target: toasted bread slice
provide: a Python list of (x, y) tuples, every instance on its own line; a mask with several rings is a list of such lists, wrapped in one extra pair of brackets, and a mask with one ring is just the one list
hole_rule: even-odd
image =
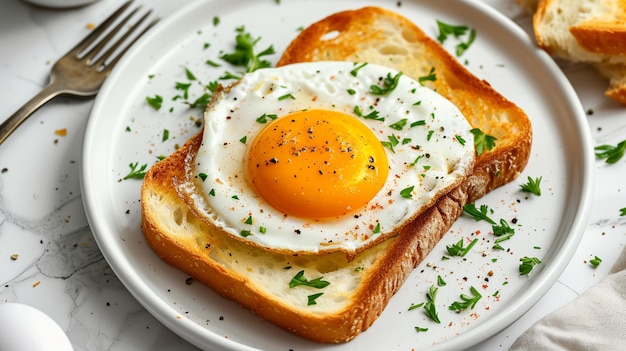
[[(526, 165), (530, 152), (532, 135), (530, 122), (522, 110), (496, 92), (487, 84), (474, 76), (409, 20), (390, 11), (372, 7), (338, 13), (311, 25), (296, 38), (285, 52), (279, 64), (326, 59), (367, 61), (392, 66), (413, 77), (426, 76), (434, 66), (438, 77), (432, 86), (460, 107), (472, 125), (498, 138), (495, 148), (478, 156), (474, 173), (460, 185), (443, 196), (429, 209), (391, 238), (360, 253), (350, 260), (340, 252), (317, 255), (286, 255), (251, 246), (212, 230), (196, 217), (179, 194), (179, 185), (190, 177), (185, 170), (202, 142), (202, 134), (198, 134), (170, 156), (153, 166), (146, 175), (142, 188), (142, 229), (149, 244), (162, 259), (186, 272), (222, 295), (243, 305), (261, 317), (291, 332), (308, 339), (321, 342), (347, 342), (371, 326), (410, 273), (426, 256), (461, 214), (463, 205), (514, 179)], [(289, 288), (289, 281), (301, 270), (310, 279), (322, 276), (332, 283), (323, 289), (323, 302), (307, 306), (307, 296), (317, 291)], [(333, 40), (324, 40), (329, 31), (338, 32)]]
[[(602, 0), (598, 1), (582, 0), (569, 1), (551, 0), (540, 0), (537, 5), (533, 17), (533, 29), (538, 45), (554, 57), (574, 62), (584, 62), (592, 64), (602, 75), (609, 79), (609, 86), (605, 92), (606, 96), (626, 105), (626, 0)], [(521, 0), (520, 4), (526, 8), (531, 7), (528, 3), (533, 1)]]
[(573, 61), (596, 62), (626, 62), (626, 29), (624, 25), (626, 18), (626, 0), (602, 0), (598, 1), (582, 0), (570, 0), (566, 1), (554, 0), (541, 0), (533, 17), (533, 25), (538, 44), (553, 56)]

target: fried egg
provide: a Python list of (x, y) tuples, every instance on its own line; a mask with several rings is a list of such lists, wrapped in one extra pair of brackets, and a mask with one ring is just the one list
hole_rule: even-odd
[(438, 198), (460, 183), (472, 171), (475, 155), (471, 127), (458, 109), (442, 96), (399, 72), (375, 64), (344, 62), (313, 62), (259, 70), (247, 74), (234, 85), (216, 92), (206, 111), (202, 142), (191, 168), (198, 190), (192, 205), (204, 221), (233, 237), (273, 251), (314, 254), (341, 250), (352, 255), (397, 233), (400, 228), (433, 205)]

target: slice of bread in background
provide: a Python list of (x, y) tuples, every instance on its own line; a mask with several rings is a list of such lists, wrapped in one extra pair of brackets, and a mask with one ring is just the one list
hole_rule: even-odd
[[(605, 91), (605, 95), (621, 103), (626, 105), (626, 0), (539, 0), (533, 16), (533, 29), (538, 45), (549, 53), (553, 57), (575, 62), (584, 62), (592, 64), (602, 75), (609, 79), (609, 88)], [(521, 6), (528, 9), (532, 9), (534, 0), (518, 0)]]
[[(239, 303), (263, 318), (301, 337), (320, 342), (347, 342), (371, 326), (414, 268), (422, 261), (462, 213), (463, 205), (516, 178), (526, 165), (530, 153), (532, 134), (530, 122), (524, 112), (469, 72), (438, 44), (407, 19), (387, 10), (368, 6), (360, 10), (340, 12), (311, 25), (292, 41), (279, 64), (320, 60), (366, 61), (394, 67), (415, 78), (428, 75), (433, 66), (438, 78), (428, 84), (451, 100), (462, 110), (472, 125), (498, 138), (493, 149), (478, 156), (474, 172), (459, 186), (440, 198), (437, 203), (391, 238), (360, 253), (351, 261), (340, 253), (294, 256), (275, 253), (251, 246), (212, 230), (196, 217), (179, 193), (181, 184), (189, 181), (190, 175), (185, 170), (197, 151), (202, 139), (201, 133), (193, 137), (182, 147), (170, 156), (154, 165), (148, 172), (142, 185), (142, 229), (149, 244), (162, 259), (210, 287), (223, 296)], [(318, 290), (289, 288), (289, 282), (298, 271), (304, 271), (307, 279), (322, 277), (331, 284), (323, 289), (324, 296), (315, 305), (307, 306), (307, 296)], [(326, 34), (336, 34), (332, 40)]]

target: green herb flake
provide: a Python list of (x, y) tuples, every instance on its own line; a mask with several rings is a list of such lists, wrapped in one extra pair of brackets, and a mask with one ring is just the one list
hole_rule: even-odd
[[(367, 65), (367, 63), (364, 63), (359, 65), (350, 71), (350, 74), (355, 77), (357, 77), (358, 71)], [(355, 65), (357, 64), (356, 62)]]
[[(208, 177), (206, 173), (199, 173), (198, 175), (203, 182), (208, 178), (206, 177)], [(214, 193), (213, 194), (214, 196)]]
[(301, 270), (292, 278), (289, 284), (289, 287), (292, 288), (299, 286), (305, 286), (320, 289), (327, 287), (331, 283), (323, 280), (322, 281), (323, 277), (319, 277), (311, 280), (308, 280), (304, 275), (304, 270)]
[(527, 275), (539, 264), (541, 264), (541, 262), (538, 258), (534, 257), (528, 257), (527, 256), (520, 258), (520, 260), (519, 271), (520, 275)]
[(616, 146), (608, 145), (601, 145), (594, 148), (596, 158), (605, 160), (606, 164), (614, 164), (618, 162), (624, 155), (626, 151), (626, 140), (619, 142)]
[(160, 109), (162, 106), (163, 99), (162, 96), (158, 95), (153, 96), (155, 97), (146, 97), (146, 100), (149, 106), (150, 106), (156, 110), (160, 110)]
[(399, 131), (403, 129), (406, 125), (408, 122), (408, 120), (406, 119), (402, 119), (396, 122), (388, 126), (391, 128)]
[(414, 327), (417, 333), (418, 332), (427, 332), (428, 330), (428, 328), (424, 328), (416, 326)]
[(288, 94), (283, 95), (278, 98), (279, 101), (285, 100), (286, 99), (290, 99), (295, 100), (295, 98), (292, 94), (288, 93)]
[(396, 88), (402, 74), (403, 73), (399, 72), (393, 77), (390, 72), (383, 80), (383, 88), (378, 85), (371, 85), (369, 92), (374, 95), (387, 95), (393, 91)]
[(449, 309), (455, 311), (459, 312), (468, 308), (473, 309), (478, 301), (482, 298), (482, 296), (472, 285), (469, 290), (474, 296), (469, 296), (461, 293), (460, 297), (462, 301), (456, 301), (452, 303), (449, 307)]
[(348, 89), (345, 91), (347, 91), (349, 95), (355, 95), (356, 93), (357, 92), (353, 89)]
[(206, 63), (206, 64), (213, 67), (218, 67), (222, 66), (220, 64), (216, 62), (211, 60), (208, 60), (204, 62)]
[(419, 77), (418, 80), (419, 84), (423, 86), (425, 81), (436, 81), (437, 79), (437, 78), (434, 67), (432, 67), (427, 75)]
[(243, 237), (247, 237), (251, 235), (252, 234), (250, 230), (242, 230), (240, 233), (241, 236)]
[(463, 206), (463, 212), (471, 216), (477, 221), (484, 220), (493, 225), (497, 223), (491, 219), (487, 214), (489, 210), (488, 205), (482, 205), (478, 208), (476, 208), (475, 203), (470, 203), (472, 204), (467, 204)]
[(239, 141), (244, 144), (246, 144), (247, 140), (247, 136), (245, 136), (241, 138), (240, 137)]
[(244, 223), (249, 225), (253, 224), (253, 219), (250, 215), (244, 222)]
[(424, 303), (414, 304), (413, 303), (409, 306), (408, 311), (414, 310), (420, 308), (424, 306)]
[(370, 119), (379, 121), (384, 122), (386, 118), (382, 117), (379, 117), (379, 111), (375, 110), (366, 115), (364, 115), (360, 107), (359, 106), (355, 106), (353, 110), (353, 112), (356, 116), (361, 117), (365, 119)]
[(437, 284), (439, 287), (446, 286), (447, 284), (443, 278), (439, 275), (438, 274), (437, 280)]
[(220, 25), (219, 24), (220, 22), (220, 18), (218, 16), (214, 16), (216, 17), (213, 17), (213, 21), (212, 21), (214, 26)]
[(473, 246), (477, 243), (478, 239), (474, 239), (466, 248), (464, 245), (464, 240), (462, 237), (460, 240), (455, 243), (446, 246), (447, 252), (452, 256), (459, 256), (463, 257), (470, 251)]
[(374, 228), (373, 231), (374, 234), (379, 234), (381, 231), (381, 226), (379, 221)]
[(490, 135), (488, 135), (483, 132), (478, 128), (474, 128), (469, 131), (474, 135), (474, 144), (477, 156), (483, 154), (486, 150), (488, 151), (492, 150), (495, 146), (496, 138)]
[(138, 167), (138, 162), (134, 162), (136, 163), (130, 163), (129, 166), (131, 170), (123, 179), (123, 180), (132, 179), (142, 179), (144, 178), (146, 174), (147, 164), (144, 164)]
[(210, 197), (211, 196), (215, 196), (215, 194), (216, 196), (215, 189), (211, 189), (209, 192)]
[(626, 207), (619, 209), (620, 213), (620, 216), (626, 216)]
[(267, 228), (263, 226), (260, 226), (259, 228), (259, 232), (262, 234), (266, 234), (267, 230)]
[(414, 189), (414, 186), (410, 186), (410, 187), (405, 188), (400, 191), (400, 196), (403, 198), (408, 199), (412, 199), (412, 193)]
[(456, 135), (455, 137), (457, 141), (462, 145), (460, 146), (464, 146), (466, 141), (464, 141), (466, 140), (459, 135)]
[(163, 142), (168, 140), (169, 138), (169, 131), (168, 129), (164, 129), (163, 132), (162, 140)]
[(424, 120), (417, 120), (419, 121), (412, 122), (410, 125), (411, 128), (418, 126), (421, 126), (426, 124), (426, 121)]
[(386, 147), (393, 153), (395, 153), (395, 146), (397, 146), (400, 142), (395, 135), (392, 135), (388, 136), (388, 141), (381, 141), (382, 145)]
[(195, 75), (187, 68), (185, 68), (185, 72), (187, 79), (192, 80), (190, 81), (195, 81), (196, 79)]
[(529, 176), (528, 177), (528, 182), (520, 185), (521, 191), (525, 192), (529, 192), (539, 196), (541, 195), (540, 182), (541, 184), (542, 177), (538, 177), (534, 179)]
[(602, 259), (597, 256), (596, 256), (588, 262), (595, 268), (599, 266), (602, 261)]
[(277, 115), (264, 113), (263, 115), (259, 116), (256, 120), (256, 122), (264, 124), (268, 122), (270, 120), (275, 120), (277, 117)]
[(429, 130), (431, 131), (428, 131), (427, 137), (427, 141), (430, 141), (433, 134), (434, 134), (434, 130)]
[(432, 286), (429, 288), (429, 292), (425, 295), (427, 296), (427, 301), (424, 305), (424, 310), (428, 317), (429, 316), (435, 323), (440, 323), (440, 320), (436, 309), (435, 300), (437, 294), (438, 288), (434, 287), (436, 286)]
[(324, 294), (322, 293), (317, 293), (315, 294), (309, 295), (307, 296), (308, 300), (307, 305), (315, 305), (317, 304), (316, 300), (321, 296)]
[(236, 43), (234, 52), (225, 54), (219, 57), (232, 65), (246, 67), (246, 73), (252, 72), (258, 69), (270, 67), (272, 65), (269, 61), (261, 59), (261, 57), (271, 55), (275, 53), (274, 47), (270, 45), (269, 47), (257, 54), (254, 49), (255, 45), (260, 41), (261, 37), (253, 38), (251, 34), (245, 31), (245, 28), (243, 26), (236, 28), (237, 34), (235, 39)]

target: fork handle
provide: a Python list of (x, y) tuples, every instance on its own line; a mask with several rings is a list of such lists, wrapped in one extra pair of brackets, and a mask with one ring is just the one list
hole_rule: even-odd
[(12, 115), (0, 125), (0, 144), (2, 144), (15, 129), (19, 126), (34, 112), (40, 107), (55, 97), (61, 94), (60, 89), (52, 82), (49, 84), (20, 108)]

